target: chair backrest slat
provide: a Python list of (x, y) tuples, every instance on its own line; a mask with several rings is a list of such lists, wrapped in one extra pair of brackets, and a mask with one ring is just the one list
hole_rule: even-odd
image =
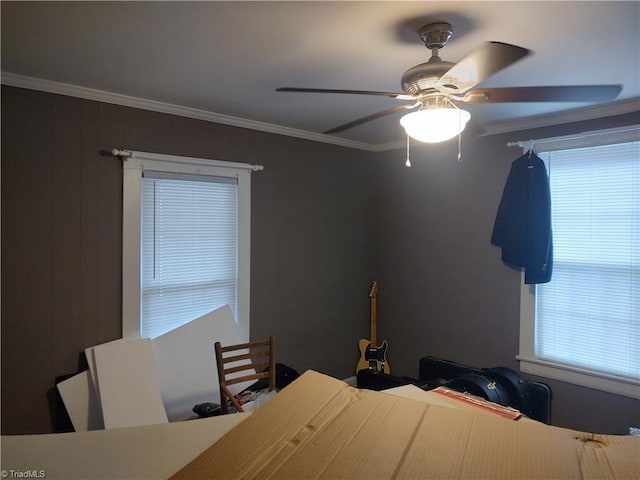
[[(251, 380), (269, 379), (269, 391), (275, 390), (275, 339), (272, 335), (268, 340), (224, 346), (219, 342), (215, 342), (214, 346), (220, 387), (221, 412), (224, 414), (228, 413), (227, 399), (233, 404), (238, 411), (243, 411), (242, 407), (231, 394), (227, 386)], [(239, 366), (236, 362), (243, 362)], [(231, 374), (240, 374), (230, 377)], [(229, 355), (223, 354), (233, 352)]]

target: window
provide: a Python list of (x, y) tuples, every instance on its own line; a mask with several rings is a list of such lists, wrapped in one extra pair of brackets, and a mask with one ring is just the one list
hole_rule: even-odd
[[(640, 147), (636, 128), (630, 128), (623, 134), (619, 131), (593, 132), (576, 137), (535, 142), (535, 150), (545, 162), (549, 173), (552, 204), (552, 222), (554, 249), (554, 268), (551, 282), (532, 286), (523, 284), (521, 302), (521, 337), (519, 358), (522, 371), (624, 395), (640, 398)], [(628, 141), (627, 134), (635, 141)]]
[(228, 178), (206, 177), (185, 178), (181, 175), (170, 174), (167, 178), (154, 172), (144, 172), (142, 182), (141, 278), (141, 337), (153, 338), (221, 306), (229, 303), (237, 319), (236, 304), (237, 254), (237, 182)]
[(153, 338), (226, 304), (231, 306), (243, 341), (249, 340), (250, 171), (261, 167), (235, 163), (126, 151), (123, 180), (123, 337), (139, 336)]

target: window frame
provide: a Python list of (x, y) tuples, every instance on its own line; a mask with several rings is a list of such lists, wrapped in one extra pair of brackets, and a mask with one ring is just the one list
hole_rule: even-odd
[(263, 166), (144, 152), (116, 151), (123, 161), (123, 225), (122, 280), (122, 338), (141, 338), (141, 241), (142, 179), (145, 170), (192, 175), (202, 175), (233, 178), (237, 181), (238, 214), (237, 317), (238, 333), (241, 341), (248, 341), (250, 337), (250, 267), (251, 171), (262, 170)]
[[(637, 399), (640, 399), (640, 379), (636, 380), (624, 377), (538, 358), (535, 354), (535, 285), (524, 284), (524, 271), (521, 275), (520, 304), (520, 321), (519, 352), (516, 358), (520, 364), (520, 370), (525, 373), (556, 380)], [(538, 153), (602, 145), (631, 142), (640, 140), (640, 124), (624, 127), (595, 131), (574, 135), (537, 140), (533, 142), (517, 142), (525, 150), (534, 146)]]

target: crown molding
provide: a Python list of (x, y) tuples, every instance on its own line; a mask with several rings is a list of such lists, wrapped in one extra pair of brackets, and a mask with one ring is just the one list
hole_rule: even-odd
[(7, 72), (1, 72), (1, 83), (5, 85), (63, 95), (157, 112), (164, 113), (216, 123), (319, 142), (356, 149), (372, 151), (380, 151), (389, 148), (385, 145), (376, 145), (288, 127), (236, 117), (205, 110), (136, 97), (70, 84), (15, 74)]
[(632, 113), (640, 110), (640, 98), (634, 98), (606, 104), (589, 106), (565, 111), (538, 115), (509, 120), (488, 123), (483, 126), (483, 136), (526, 130), (563, 124), (608, 117)]
[[(63, 95), (174, 115), (243, 128), (292, 137), (356, 149), (377, 152), (404, 148), (404, 141), (381, 144), (371, 144), (299, 129), (222, 114), (210, 111), (141, 98), (75, 85), (5, 72), (1, 72), (1, 83), (5, 85)], [(635, 98), (603, 105), (597, 105), (567, 111), (489, 123), (484, 126), (482, 135), (486, 136), (599, 118), (625, 114), (640, 110), (640, 99)]]

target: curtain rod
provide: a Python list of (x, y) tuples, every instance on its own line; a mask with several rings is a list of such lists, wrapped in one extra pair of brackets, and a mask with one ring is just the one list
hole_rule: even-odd
[(161, 161), (186, 162), (196, 164), (226, 168), (230, 168), (243, 169), (255, 171), (260, 171), (264, 169), (264, 165), (258, 165), (243, 163), (231, 162), (216, 160), (191, 157), (178, 156), (154, 153), (119, 149), (113, 148), (110, 153), (114, 156), (122, 158), (125, 161), (130, 158), (134, 158)]
[[(534, 141), (535, 140), (531, 139), (527, 141), (518, 141), (505, 143), (507, 147), (518, 147), (525, 148), (533, 145)], [(536, 143), (540, 142), (540, 140), (537, 140)]]
[[(629, 126), (593, 131), (587, 131), (576, 134), (538, 139), (520, 140), (506, 143), (507, 148), (508, 147), (533, 148), (534, 145), (542, 145), (560, 142), (580, 140), (585, 138), (596, 137), (600, 136), (605, 137), (622, 136), (626, 137), (640, 134), (640, 125)], [(635, 138), (635, 140), (639, 140), (640, 138)]]

